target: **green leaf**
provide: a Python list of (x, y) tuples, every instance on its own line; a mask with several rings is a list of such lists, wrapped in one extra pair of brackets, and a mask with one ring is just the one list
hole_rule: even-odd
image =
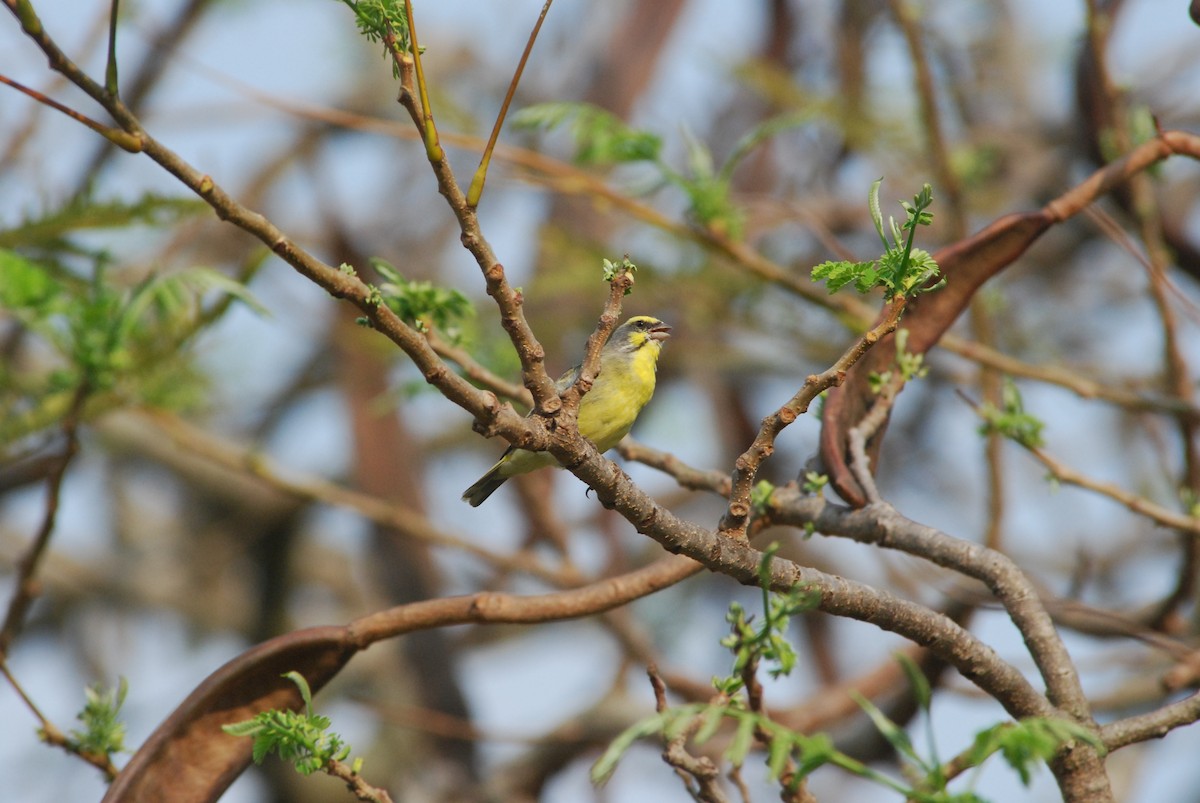
[(886, 297), (891, 298), (897, 295), (909, 296), (936, 289), (944, 283), (927, 286), (940, 270), (936, 262), (929, 253), (912, 247), (916, 226), (929, 224), (933, 215), (925, 210), (932, 202), (932, 190), (926, 183), (911, 203), (901, 202), (907, 216), (904, 225), (898, 225), (893, 218), (888, 218), (891, 240), (885, 232), (879, 197), (882, 178), (872, 184), (868, 199), (868, 205), (872, 220), (885, 250), (879, 259), (868, 262), (834, 261), (823, 263), (812, 270), (813, 281), (826, 281), (828, 292), (833, 293), (852, 282), (859, 293), (866, 293), (878, 287), (884, 289)]
[[(734, 202), (731, 196), (731, 186), (728, 180), (708, 172), (700, 172), (689, 175), (683, 175), (664, 169), (664, 173), (668, 180), (683, 190), (689, 201), (688, 216), (697, 224), (722, 236), (739, 239), (744, 229), (745, 217), (743, 212)], [(695, 158), (695, 162), (704, 166), (705, 159)]]
[(461, 325), (468, 318), (474, 315), (474, 308), (467, 297), (456, 289), (443, 288), (428, 281), (416, 281), (405, 278), (396, 268), (386, 261), (378, 258), (371, 258), (369, 263), (385, 280), (378, 288), (374, 288), (369, 301), (375, 305), (384, 304), (406, 323), (423, 332), (428, 330), (430, 322), (453, 342), (458, 342), (462, 337)]
[(278, 743), (271, 735), (264, 738), (256, 738), (252, 745), (252, 760), (257, 765), (261, 765), (265, 759), (267, 755), (278, 747)]
[(230, 724), (222, 725), (222, 730), (226, 733), (233, 736), (252, 736), (263, 728), (257, 720), (252, 719)]
[(45, 311), (53, 301), (61, 296), (62, 288), (47, 272), (41, 265), (13, 251), (0, 248), (0, 306), (15, 310), (25, 309), (39, 311)]
[(252, 757), (259, 764), (272, 752), (277, 752), (282, 760), (292, 763), (297, 772), (305, 775), (325, 769), (333, 759), (343, 760), (350, 754), (350, 749), (337, 734), (326, 732), (331, 723), (328, 717), (316, 715), (312, 712), (311, 690), (302, 674), (293, 671), (282, 675), (297, 686), (305, 707), (304, 714), (288, 710), (269, 710), (260, 713), (250, 720), (221, 726), (225, 732), (235, 736), (249, 737), (253, 738)]
[(766, 480), (761, 480), (751, 489), (750, 502), (753, 510), (760, 514), (766, 510), (776, 489), (772, 483)]
[(240, 301), (256, 313), (265, 317), (270, 317), (270, 311), (249, 289), (246, 285), (216, 270), (210, 268), (196, 267), (184, 271), (179, 277), (183, 285), (200, 291), (213, 290)]
[(978, 411), (985, 421), (979, 428), (980, 434), (985, 435), (997, 434), (1010, 439), (1027, 448), (1037, 448), (1043, 445), (1042, 431), (1045, 424), (1039, 419), (1025, 411), (1019, 390), (1011, 378), (1006, 377), (1002, 389), (1002, 405), (999, 409), (989, 402), (982, 405)]
[(769, 595), (769, 590), (771, 586), (771, 569), (770, 567), (774, 557), (781, 548), (779, 542), (772, 542), (763, 551), (757, 567), (758, 584), (763, 593), (764, 607)]
[[(306, 715), (312, 718), (312, 700), (310, 687), (303, 675), (298, 672), (293, 670), (286, 673), (281, 676), (293, 682), (297, 687), (300, 693), (305, 706)], [(328, 727), (328, 720), (322, 728)]]
[(863, 262), (837, 261), (827, 261), (814, 267), (811, 272), (811, 277), (814, 282), (825, 282), (828, 293), (832, 294), (837, 292), (847, 285), (853, 283), (860, 292), (866, 292), (878, 282), (878, 273), (875, 261)]
[[(612, 261), (606, 258), (602, 260), (603, 277), (604, 281), (611, 283), (619, 276), (625, 274), (634, 274), (639, 268), (627, 256), (622, 258), (619, 262)], [(626, 287), (625, 291), (625, 295), (629, 295), (632, 291), (632, 287)]]
[(107, 755), (124, 751), (125, 726), (118, 716), (128, 693), (128, 681), (123, 676), (115, 689), (109, 689), (100, 683), (92, 684), (85, 688), (85, 705), (76, 717), (84, 726), (82, 730), (72, 730), (68, 735), (68, 741), (76, 748), (86, 752)]
[(909, 656), (903, 653), (897, 652), (893, 656), (906, 676), (918, 704), (925, 712), (929, 712), (932, 700), (932, 690), (927, 677), (914, 660)]
[(881, 177), (873, 182), (870, 189), (868, 199), (868, 209), (874, 225), (883, 245), (885, 251), (891, 250), (891, 246), (884, 234), (883, 225), (883, 220), (879, 196), (882, 183), (884, 179)]
[(965, 756), (967, 766), (977, 766), (996, 752), (1000, 752), (1005, 760), (1018, 774), (1024, 785), (1028, 786), (1032, 779), (1032, 770), (1036, 763), (1050, 761), (1069, 741), (1082, 741), (1104, 754), (1104, 745), (1097, 736), (1081, 724), (1058, 718), (1028, 718), (1015, 722), (1001, 723), (977, 734), (972, 747)]
[(86, 194), (74, 196), (65, 205), (37, 217), (28, 219), (13, 227), (0, 232), (0, 248), (26, 247), (65, 252), (82, 252), (79, 247), (71, 244), (67, 237), (77, 231), (104, 229), (117, 229), (140, 225), (162, 227), (189, 217), (207, 213), (209, 206), (199, 199), (163, 196), (149, 192), (133, 201), (123, 200), (98, 201)]
[(753, 715), (747, 713), (740, 716), (736, 730), (729, 747), (724, 754), (726, 759), (735, 766), (740, 766), (744, 764), (746, 756), (753, 745), (756, 720)]
[(871, 719), (876, 728), (896, 750), (913, 761), (921, 767), (925, 767), (925, 762), (916, 752), (906, 731), (894, 722), (867, 698), (852, 690), (849, 694)]
[[(407, 18), (404, 0), (340, 0), (353, 11), (360, 33), (371, 42), (382, 42), (389, 35), (395, 36), (398, 46), (402, 51), (407, 52), (411, 50)], [(385, 50), (385, 57), (391, 56)]]
[(782, 773), (792, 753), (792, 745), (789, 739), (778, 737), (772, 739), (768, 745), (768, 757), (767, 764), (770, 778), (774, 780), (778, 779)]
[(725, 706), (715, 705), (706, 709), (701, 716), (701, 724), (693, 738), (698, 745), (706, 742), (716, 734), (728, 710)]
[(639, 740), (662, 731), (666, 718), (659, 714), (635, 723), (627, 728), (613, 740), (605, 751), (593, 765), (589, 774), (592, 783), (598, 786), (605, 784), (610, 779), (620, 760), (632, 745)]
[(574, 162), (586, 166), (609, 166), (621, 163), (658, 160), (662, 144), (658, 135), (632, 128), (611, 113), (591, 104), (576, 102), (556, 102), (527, 107), (513, 116), (513, 125), (518, 128), (551, 130), (568, 125), (576, 147)]
[(824, 733), (817, 733), (803, 737), (800, 743), (800, 759), (796, 772), (799, 777), (805, 777), (816, 769), (830, 762), (837, 753), (830, 736)]
[(688, 216), (702, 227), (722, 236), (739, 239), (744, 229), (745, 215), (732, 199), (730, 177), (723, 171), (719, 173), (715, 170), (712, 156), (706, 145), (695, 139), (685, 128), (684, 136), (687, 147), (687, 172), (683, 174), (676, 172), (661, 164), (660, 169), (666, 180), (683, 190), (689, 201)]
[(804, 475), (804, 481), (801, 489), (808, 495), (817, 495), (823, 492), (824, 488), (828, 485), (829, 479), (828, 475), (812, 471), (806, 471)]

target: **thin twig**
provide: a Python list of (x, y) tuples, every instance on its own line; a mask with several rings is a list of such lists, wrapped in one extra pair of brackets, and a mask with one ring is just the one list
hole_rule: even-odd
[(1137, 514), (1145, 516), (1161, 526), (1173, 528), (1194, 538), (1200, 535), (1200, 518), (1183, 514), (1157, 504), (1113, 484), (1093, 479), (1075, 470), (1056, 458), (1040, 447), (1031, 447), (1026, 450), (1043, 464), (1056, 481), (1089, 490), (1111, 499)]
[(481, 364), (465, 349), (448, 342), (439, 335), (436, 330), (430, 329), (425, 335), (434, 351), (440, 356), (457, 364), (468, 378), (477, 384), (490, 390), (498, 395), (527, 407), (532, 406), (532, 396), (524, 386), (508, 381), (494, 373)]
[(773, 453), (775, 440), (781, 431), (807, 411), (813, 400), (825, 390), (842, 382), (848, 370), (872, 347), (882, 338), (895, 330), (905, 307), (905, 298), (898, 296), (890, 302), (885, 314), (875, 326), (859, 339), (829, 368), (820, 374), (809, 376), (799, 391), (785, 404), (762, 421), (759, 431), (750, 447), (735, 462), (727, 510), (719, 526), (719, 532), (726, 537), (745, 539), (751, 510), (750, 496), (762, 462)]
[[(1195, 402), (1193, 383), (1187, 363), (1180, 346), (1176, 316), (1171, 304), (1171, 286), (1166, 272), (1173, 260), (1166, 243), (1158, 201), (1149, 176), (1139, 173), (1129, 179), (1130, 209), (1146, 252), (1145, 263), (1151, 297), (1160, 318), (1163, 337), (1161, 356), (1167, 389), (1170, 394), (1189, 405)], [(1108, 69), (1107, 52), (1114, 9), (1095, 0), (1087, 0), (1087, 38), (1091, 62), (1103, 101), (1108, 108), (1111, 124), (1103, 134), (1113, 136), (1119, 154), (1128, 154), (1134, 147), (1128, 104), (1125, 95), (1117, 86)], [(1200, 546), (1191, 534), (1183, 533), (1180, 544), (1182, 557), (1174, 586), (1160, 602), (1156, 619), (1159, 624), (1194, 593)], [(1196, 446), (1200, 422), (1182, 417), (1176, 420), (1184, 473), (1177, 484), (1195, 494), (1200, 493), (1200, 449)]]
[(41, 590), (36, 575), (55, 528), (63, 482), (69, 465), (79, 449), (78, 428), (83, 408), (91, 389), (85, 381), (76, 390), (71, 405), (61, 424), (64, 442), (58, 461), (46, 478), (47, 492), (42, 522), (28, 549), (18, 562), (12, 593), (0, 631), (0, 663), (6, 660), (11, 644), (23, 626), (27, 612)]
[(0, 82), (11, 87), (28, 96), (41, 104), (57, 111), (82, 124), (114, 144), (131, 153), (136, 153), (141, 150), (140, 141), (120, 129), (104, 125), (81, 113), (39, 92), (1, 74)]
[(343, 781), (358, 800), (368, 803), (392, 803), (392, 799), (385, 789), (372, 786), (348, 765), (336, 759), (330, 759), (323, 769), (326, 774)]
[[(671, 738), (664, 736), (662, 758), (676, 773), (693, 799), (705, 803), (728, 803), (728, 798), (720, 784), (720, 770), (712, 760), (705, 756), (697, 757), (690, 754), (686, 747), (687, 741), (699, 726), (698, 721)], [(652, 665), (646, 669), (656, 699), (656, 711), (661, 714), (667, 710), (666, 686), (656, 667)]]
[(496, 118), (491, 134), (481, 156), (481, 160), (467, 193), (467, 203), (472, 208), (477, 207), (483, 191), (492, 154), (497, 142), (502, 126), (533, 47), (553, 0), (546, 0), (531, 32)]
[(78, 757), (101, 771), (109, 782), (115, 779), (119, 771), (112, 761), (110, 755), (84, 750), (78, 744), (68, 737), (42, 713), (13, 675), (5, 661), (0, 660), (0, 671), (39, 723), (39, 736), (43, 742), (61, 749), (70, 754)]

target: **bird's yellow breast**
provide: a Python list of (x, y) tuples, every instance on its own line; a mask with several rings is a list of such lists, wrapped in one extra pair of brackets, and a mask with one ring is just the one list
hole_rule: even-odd
[(611, 449), (628, 433), (642, 408), (647, 404), (654, 392), (656, 380), (656, 365), (661, 346), (659, 342), (647, 338), (635, 351), (603, 355), (601, 371), (592, 389), (581, 401), (578, 421), (580, 432), (591, 440), (601, 452)]

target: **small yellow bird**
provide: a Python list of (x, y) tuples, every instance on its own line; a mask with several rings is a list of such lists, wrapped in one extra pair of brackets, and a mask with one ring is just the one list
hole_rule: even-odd
[[(600, 370), (591, 389), (581, 400), (578, 415), (578, 430), (602, 452), (614, 447), (631, 429), (642, 408), (648, 403), (655, 389), (657, 360), (664, 341), (670, 336), (671, 327), (653, 316), (634, 316), (616, 329), (601, 351)], [(462, 495), (462, 499), (474, 507), (482, 503), (510, 477), (558, 464), (548, 452), (534, 452), (510, 446), (500, 460)], [(561, 393), (577, 380), (580, 367), (576, 366), (558, 379), (556, 385)]]

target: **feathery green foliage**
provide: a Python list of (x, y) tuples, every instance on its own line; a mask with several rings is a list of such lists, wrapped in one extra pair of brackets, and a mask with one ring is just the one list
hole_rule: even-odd
[(868, 205), (874, 225), (884, 247), (884, 252), (879, 258), (864, 262), (828, 261), (812, 268), (812, 281), (824, 281), (829, 292), (833, 293), (852, 283), (857, 292), (866, 293), (876, 288), (882, 288), (889, 299), (899, 295), (906, 297), (939, 289), (945, 280), (929, 285), (939, 272), (939, 267), (930, 253), (913, 246), (917, 226), (928, 226), (932, 221), (932, 213), (927, 210), (932, 205), (932, 189), (926, 183), (911, 202), (900, 202), (906, 214), (906, 221), (899, 226), (893, 218), (889, 217), (886, 233), (879, 199), (882, 178), (873, 183), (869, 194)]
[[(56, 233), (35, 258), (22, 250), (0, 248), (0, 309), (27, 333), (21, 341), (30, 357), (0, 366), (0, 446), (55, 424), (69, 409), (76, 390), (83, 388), (90, 397), (108, 396), (108, 407), (125, 402), (177, 408), (190, 406), (201, 396), (202, 380), (187, 357), (185, 345), (224, 312), (230, 299), (238, 299), (261, 313), (266, 311), (243, 284), (217, 271), (199, 267), (149, 276), (131, 287), (115, 279), (106, 257), (81, 257), (91, 263), (82, 276), (57, 258), (69, 255), (78, 262), (80, 255)], [(212, 292), (219, 297), (211, 303), (203, 303)]]
[(83, 231), (119, 229), (140, 225), (158, 228), (169, 226), (187, 218), (206, 213), (209, 208), (204, 202), (197, 199), (170, 197), (149, 193), (131, 202), (117, 199), (101, 201), (86, 195), (77, 195), (62, 206), (39, 215), (29, 217), (14, 226), (0, 231), (0, 249), (7, 248), (37, 249), (39, 253), (59, 251), (74, 252), (82, 251), (79, 245), (71, 240), (70, 235)]
[(631, 127), (610, 113), (593, 105), (579, 102), (555, 102), (528, 107), (514, 116), (514, 124), (520, 128), (550, 130), (566, 127), (575, 144), (574, 162), (589, 167), (610, 167), (620, 164), (643, 162), (653, 167), (658, 177), (655, 187), (669, 185), (681, 190), (688, 200), (688, 217), (698, 225), (716, 235), (739, 239), (744, 232), (745, 216), (731, 195), (733, 173), (746, 156), (765, 141), (785, 130), (803, 124), (811, 118), (807, 115), (789, 114), (767, 120), (741, 138), (729, 157), (719, 167), (709, 148), (684, 130), (683, 135), (686, 147), (686, 167), (682, 170), (675, 169), (662, 158), (663, 141), (659, 135)]
[(108, 756), (125, 751), (125, 724), (118, 719), (128, 691), (128, 681), (122, 676), (115, 689), (110, 690), (100, 683), (92, 684), (85, 688), (86, 703), (76, 717), (83, 725), (83, 730), (72, 730), (67, 737), (71, 749), (84, 753)]
[(370, 263), (385, 281), (377, 287), (379, 301), (394, 312), (406, 323), (422, 332), (428, 332), (431, 324), (450, 340), (456, 343), (462, 339), (462, 322), (475, 314), (475, 310), (468, 298), (458, 290), (444, 288), (427, 281), (415, 281), (405, 278), (391, 263), (379, 258), (371, 258)]
[[(404, 0), (339, 0), (353, 12), (360, 33), (373, 43), (385, 42), (389, 36), (393, 38), (400, 52), (409, 52), (411, 48), (406, 9)], [(391, 60), (393, 54), (385, 45), (384, 57)], [(399, 78), (398, 66), (393, 63), (393, 76)]]
[(1080, 724), (1062, 718), (1029, 718), (1014, 722), (1001, 723), (977, 734), (974, 742), (966, 757), (969, 766), (978, 766), (995, 752), (1000, 752), (1005, 761), (1017, 772), (1023, 784), (1028, 786), (1032, 779), (1032, 770), (1037, 764), (1051, 760), (1065, 744), (1074, 741), (1086, 743), (1103, 755), (1106, 751), (1103, 743), (1099, 737)]
[(553, 102), (527, 107), (514, 115), (512, 121), (515, 128), (551, 130), (567, 126), (576, 148), (573, 159), (579, 166), (606, 167), (621, 163), (659, 160), (663, 141), (657, 135), (632, 128), (611, 113), (591, 104), (576, 102)]
[[(253, 738), (252, 756), (255, 763), (260, 764), (272, 752), (278, 753), (281, 759), (293, 765), (297, 772), (305, 776), (323, 770), (334, 760), (341, 762), (349, 756), (351, 749), (337, 734), (328, 732), (331, 722), (328, 717), (314, 714), (312, 710), (311, 690), (306, 680), (300, 673), (293, 671), (282, 675), (296, 684), (304, 703), (304, 711), (270, 710), (262, 712), (250, 720), (222, 726), (222, 730), (233, 736)], [(356, 773), (361, 769), (361, 761), (356, 761), (354, 769)]]
[(1022, 398), (1018, 388), (1010, 378), (1006, 377), (1001, 392), (1001, 406), (997, 407), (989, 402), (982, 405), (978, 411), (985, 421), (979, 428), (980, 435), (998, 434), (1028, 448), (1037, 448), (1043, 444), (1042, 433), (1044, 422), (1025, 411)]
[[(764, 709), (751, 705), (747, 686), (758, 682), (755, 676), (764, 663), (773, 677), (789, 674), (799, 660), (786, 635), (792, 617), (817, 605), (818, 597), (800, 587), (782, 595), (769, 593), (770, 563), (779, 546), (774, 544), (766, 550), (758, 568), (766, 616), (759, 627), (738, 603), (731, 604), (727, 619), (733, 632), (720, 642), (734, 654), (731, 674), (713, 681), (717, 694), (712, 701), (669, 707), (638, 722), (617, 736), (590, 770), (593, 783), (603, 784), (612, 776), (624, 754), (638, 741), (655, 737), (667, 743), (689, 740), (700, 746), (724, 729), (729, 740), (721, 759), (740, 768), (756, 745), (764, 752), (769, 776), (788, 792), (794, 792), (806, 776), (823, 766), (832, 766), (873, 782), (915, 803), (988, 803), (971, 789), (950, 792), (948, 772), (938, 757), (929, 711), (934, 694), (922, 669), (906, 655), (896, 655), (926, 722), (928, 759), (916, 749), (906, 729), (893, 721), (870, 700), (851, 691), (851, 695), (894, 749), (905, 770), (905, 781), (890, 777), (838, 750), (827, 733), (801, 734), (771, 719)], [(1051, 760), (1063, 746), (1076, 739), (1102, 750), (1100, 740), (1083, 726), (1063, 719), (1033, 718), (998, 724), (978, 734), (971, 748), (956, 760), (960, 770), (976, 767), (992, 755), (999, 752), (1027, 785), (1036, 763)]]

